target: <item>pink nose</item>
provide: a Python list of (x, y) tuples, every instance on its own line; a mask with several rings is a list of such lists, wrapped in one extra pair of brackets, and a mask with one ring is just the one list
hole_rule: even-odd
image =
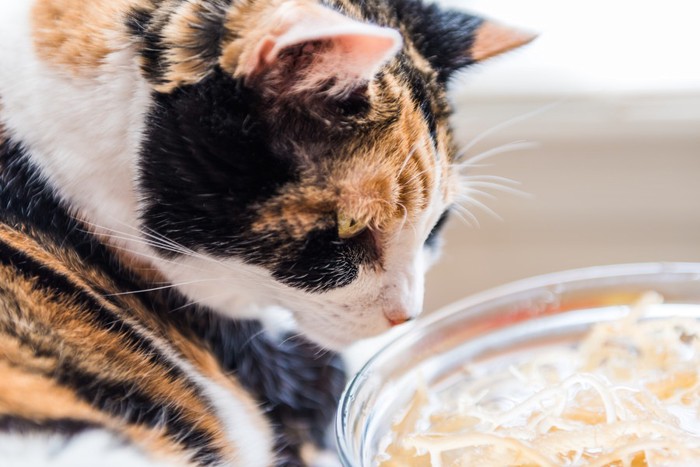
[(390, 319), (388, 320), (391, 327), (394, 327), (404, 323), (410, 321), (411, 318), (403, 318), (396, 320)]
[(391, 327), (394, 327), (403, 324), (412, 319), (413, 318), (402, 311), (396, 311), (394, 312), (389, 312), (385, 313), (386, 318)]

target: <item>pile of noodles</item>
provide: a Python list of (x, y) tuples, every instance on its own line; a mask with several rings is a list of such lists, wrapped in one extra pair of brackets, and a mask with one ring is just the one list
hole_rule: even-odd
[(407, 466), (667, 466), (700, 465), (700, 324), (694, 319), (673, 318), (649, 320), (638, 319), (646, 305), (639, 305), (624, 319), (595, 325), (577, 347), (556, 347), (516, 364), (502, 365), (500, 369), (475, 369), (468, 381), (451, 392), (436, 397), (419, 388), (403, 416), (396, 421), (383, 443), (385, 447), (375, 460), (380, 467)]

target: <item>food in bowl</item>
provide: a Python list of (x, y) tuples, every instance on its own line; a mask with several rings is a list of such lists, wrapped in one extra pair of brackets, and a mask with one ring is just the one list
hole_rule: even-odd
[(466, 366), (460, 381), (435, 394), (419, 386), (405, 411), (398, 417), (380, 443), (380, 452), (373, 461), (381, 467), (408, 466), (579, 466), (641, 466), (692, 465), (700, 460), (700, 322), (696, 319), (679, 317), (647, 318), (647, 311), (660, 303), (658, 294), (648, 294), (623, 318), (593, 325), (582, 339), (574, 344), (562, 343), (498, 354)]

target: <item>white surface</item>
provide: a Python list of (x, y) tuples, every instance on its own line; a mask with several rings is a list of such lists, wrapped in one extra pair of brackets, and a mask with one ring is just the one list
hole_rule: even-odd
[(454, 120), (458, 141), (463, 145), (490, 127), (538, 109), (546, 109), (487, 136), (468, 153), (472, 156), (494, 147), (522, 139), (538, 142), (538, 148), (495, 156), (469, 173), (505, 176), (522, 182), (519, 188), (533, 195), (529, 198), (494, 192), (498, 200), (480, 199), (502, 217), (502, 221), (474, 208), (480, 227), (468, 226), (454, 218), (448, 229), (444, 256), (427, 278), (426, 310), (432, 310), (472, 293), (519, 278), (576, 267), (638, 261), (700, 261), (700, 60), (694, 59), (700, 39), (700, 29), (690, 24), (699, 17), (700, 2), (678, 1), (661, 2), (535, 0), (527, 2), (508, 0), (443, 1), (490, 13), (492, 17), (541, 31), (541, 37), (526, 48), (486, 64), (455, 82), (455, 101), (459, 110)]
[(695, 59), (700, 38), (700, 30), (697, 26), (697, 19), (700, 15), (700, 2), (692, 0), (668, 0), (664, 1), (632, 0), (444, 0), (440, 3), (478, 13), (490, 18), (540, 33), (540, 37), (527, 49), (493, 61), (484, 72), (489, 79), (475, 79), (470, 88), (473, 93), (481, 95), (486, 93), (498, 96), (504, 92), (539, 93), (545, 94), (574, 92), (594, 94), (613, 93), (617, 94), (694, 91), (700, 90), (700, 61)]

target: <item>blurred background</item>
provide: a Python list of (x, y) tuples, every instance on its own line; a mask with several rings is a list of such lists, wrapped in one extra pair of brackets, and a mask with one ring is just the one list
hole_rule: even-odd
[[(443, 257), (427, 277), (426, 311), (433, 310), (467, 295), (520, 278), (577, 267), (618, 263), (656, 261), (700, 261), (700, 26), (700, 2), (689, 0), (644, 1), (636, 0), (442, 0), (443, 4), (471, 11), (540, 33), (540, 37), (527, 47), (473, 68), (453, 82), (453, 100), (458, 111), (453, 122), (460, 145), (469, 148), (464, 159), (475, 158), (463, 174), (474, 177), (473, 196), (479, 203), (463, 204), (469, 211), (453, 217), (447, 229)], [(511, 188), (523, 191), (526, 195), (513, 194)]]

